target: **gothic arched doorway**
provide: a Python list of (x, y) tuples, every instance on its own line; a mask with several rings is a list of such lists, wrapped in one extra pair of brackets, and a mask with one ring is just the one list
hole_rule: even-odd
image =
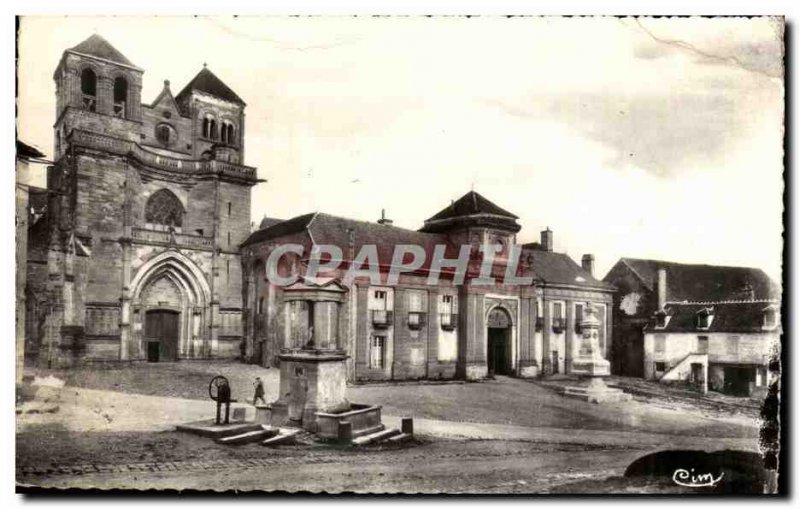
[(511, 375), (512, 355), (511, 348), (512, 336), (511, 332), (512, 326), (512, 321), (510, 316), (506, 310), (500, 307), (495, 307), (489, 313), (487, 320), (487, 366), (490, 377), (495, 374), (504, 375)]
[(169, 250), (152, 258), (141, 267), (131, 282), (131, 302), (133, 309), (134, 338), (133, 352), (138, 352), (138, 358), (153, 361), (173, 361), (182, 358), (207, 358), (213, 354), (208, 334), (210, 291), (204, 275), (195, 263), (177, 251)]

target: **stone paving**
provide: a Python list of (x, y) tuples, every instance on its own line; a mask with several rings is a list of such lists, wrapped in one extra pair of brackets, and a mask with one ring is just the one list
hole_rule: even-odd
[[(177, 461), (112, 464), (50, 465), (24, 466), (17, 468), (17, 478), (44, 476), (50, 477), (64, 475), (109, 474), (120, 474), (140, 472), (183, 472), (209, 470), (226, 470), (234, 468), (257, 468), (273, 466), (288, 466), (329, 463), (360, 464), (383, 463), (387, 460), (383, 455), (377, 454), (373, 450), (357, 453), (343, 451), (323, 452), (311, 452), (306, 450), (296, 455), (265, 456), (256, 452), (237, 458), (200, 461)], [(466, 459), (523, 456), (532, 454), (527, 450), (505, 450), (500, 452), (491, 452), (483, 451), (472, 453), (462, 451), (440, 452), (421, 451), (410, 455), (403, 454), (403, 462), (430, 461), (459, 458)], [(619, 447), (595, 447), (599, 450)], [(400, 449), (392, 446), (388, 451)]]

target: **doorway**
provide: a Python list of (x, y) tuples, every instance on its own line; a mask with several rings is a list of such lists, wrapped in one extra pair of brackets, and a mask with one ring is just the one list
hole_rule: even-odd
[(145, 339), (147, 346), (147, 360), (150, 362), (171, 362), (177, 360), (179, 328), (179, 312), (170, 310), (153, 310), (146, 313), (145, 324)]
[(509, 375), (510, 371), (509, 338), (509, 328), (488, 328), (488, 360), (487, 358), (489, 374)]
[(755, 369), (751, 367), (735, 366), (726, 366), (724, 369), (724, 379), (723, 392), (736, 396), (750, 396), (755, 386)]

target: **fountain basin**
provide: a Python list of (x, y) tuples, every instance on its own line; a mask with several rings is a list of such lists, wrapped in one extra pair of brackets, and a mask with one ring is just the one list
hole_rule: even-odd
[(384, 425), (381, 422), (381, 406), (377, 405), (351, 404), (350, 409), (339, 412), (316, 412), (316, 432), (318, 437), (325, 440), (336, 440), (338, 436), (340, 423), (344, 421), (349, 421), (352, 426), (352, 434), (353, 438), (373, 433), (384, 429)]

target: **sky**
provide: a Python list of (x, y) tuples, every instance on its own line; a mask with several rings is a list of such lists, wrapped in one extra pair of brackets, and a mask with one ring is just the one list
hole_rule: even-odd
[(596, 255), (596, 275), (602, 277), (620, 257), (653, 258), (681, 262), (760, 267), (777, 280), (781, 274), (783, 191), (783, 34), (780, 20), (732, 18), (336, 17), (22, 17), (19, 36), (18, 136), (51, 156), (56, 94), (52, 75), (62, 52), (97, 32), (145, 71), (141, 99), (150, 104), (168, 79), (175, 94), (206, 64), (246, 102), (245, 160), (265, 182), (252, 189), (252, 218), (257, 223), (264, 215), (285, 219), (314, 210), (374, 222), (384, 209), (395, 225), (417, 230), (423, 221), (472, 189), (520, 217), (519, 242), (537, 241), (544, 227), (554, 230), (555, 248), (579, 261), (584, 252)]

